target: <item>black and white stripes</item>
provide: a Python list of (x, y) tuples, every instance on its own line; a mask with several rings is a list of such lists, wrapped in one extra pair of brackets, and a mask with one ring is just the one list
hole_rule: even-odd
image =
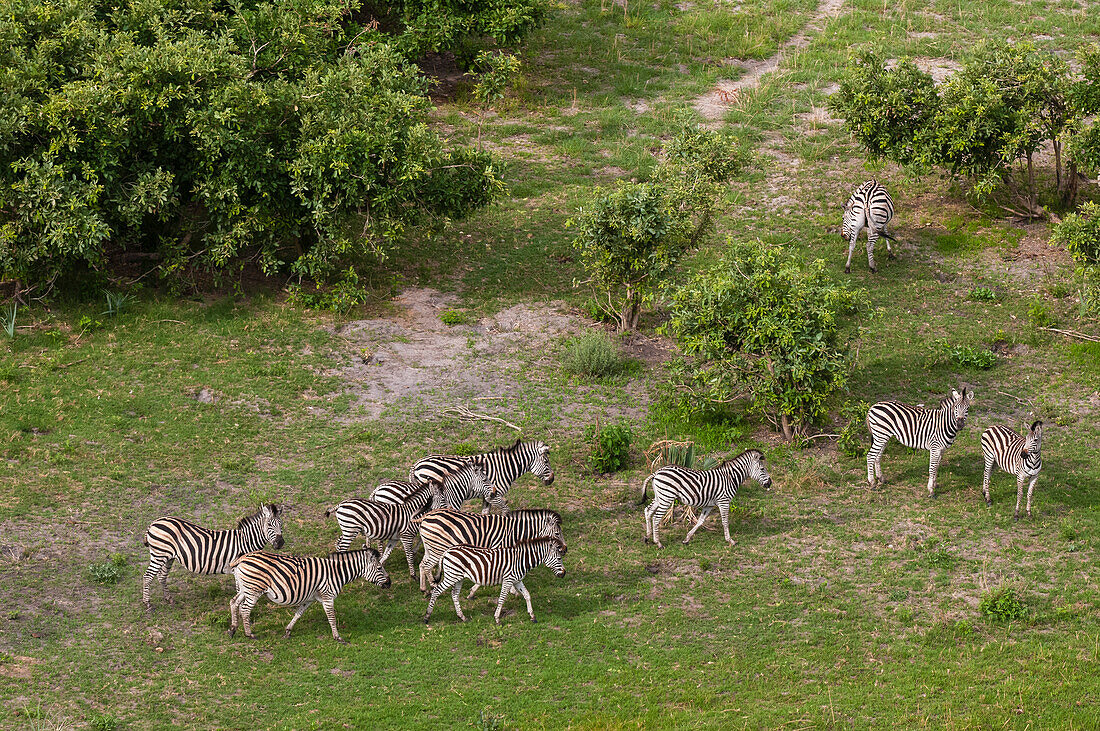
[[(543, 480), (545, 486), (554, 482), (554, 473), (548, 458), (549, 447), (543, 442), (517, 440), (513, 445), (499, 448), (491, 452), (468, 456), (431, 455), (422, 459), (415, 464), (409, 475), (410, 482), (420, 483), (431, 480), (442, 482), (445, 476), (456, 472), (471, 463), (483, 466), (488, 483), (495, 488), (495, 496), (503, 500), (512, 484), (520, 475), (530, 472)], [(483, 513), (489, 511), (489, 502), (486, 501)]]
[(869, 409), (866, 421), (873, 443), (867, 454), (867, 480), (871, 487), (882, 482), (881, 458), (889, 439), (895, 438), (904, 445), (913, 448), (929, 450), (930, 454), (928, 489), (929, 495), (933, 497), (938, 467), (944, 452), (964, 426), (968, 410), (973, 401), (974, 392), (964, 387), (961, 393), (955, 390), (934, 409), (915, 407), (893, 401), (877, 403)]
[(153, 581), (159, 576), (166, 603), (173, 603), (167, 591), (167, 575), (173, 563), (178, 560), (183, 567), (193, 572), (207, 574), (229, 573), (231, 562), (248, 552), (259, 550), (269, 542), (278, 550), (284, 543), (279, 507), (275, 504), (265, 504), (259, 511), (241, 519), (234, 530), (211, 530), (179, 518), (169, 517), (161, 518), (151, 523), (144, 536), (143, 543), (149, 548), (150, 556), (148, 567), (144, 574), (142, 597), (146, 610), (152, 611), (150, 596)]
[(869, 268), (872, 273), (876, 272), (873, 252), (875, 242), (880, 236), (887, 241), (888, 257), (894, 259), (889, 241), (894, 238), (888, 233), (886, 226), (893, 216), (894, 210), (892, 199), (882, 184), (873, 179), (865, 181), (852, 193), (844, 207), (842, 227), (842, 236), (849, 244), (845, 273), (850, 273), (851, 262), (859, 234), (863, 228), (867, 228), (868, 232), (866, 247)]
[(983, 479), (983, 494), (987, 505), (991, 506), (990, 485), (991, 475), (995, 466), (1017, 477), (1017, 497), (1014, 518), (1018, 520), (1026, 482), (1027, 486), (1026, 513), (1030, 519), (1031, 513), (1032, 493), (1042, 466), (1041, 450), (1043, 421), (1035, 421), (1023, 437), (1003, 426), (992, 426), (984, 431), (981, 438), (981, 445), (985, 463)]
[(390, 580), (381, 564), (378, 552), (372, 548), (349, 552), (337, 552), (325, 557), (304, 557), (260, 551), (246, 554), (232, 563), (238, 593), (230, 602), (231, 623), (228, 633), (232, 636), (239, 625), (243, 624), (245, 635), (254, 639), (250, 619), (251, 611), (261, 596), (265, 595), (275, 604), (296, 606), (297, 610), (285, 631), (284, 637), (289, 637), (292, 629), (307, 608), (316, 600), (321, 603), (329, 622), (333, 637), (339, 642), (344, 642), (337, 629), (333, 602), (346, 584), (360, 577), (378, 586), (389, 587)]
[(432, 589), (424, 621), (428, 622), (433, 611), (436, 600), (444, 591), (451, 590), (456, 613), (462, 621), (466, 621), (459, 602), (459, 596), (463, 580), (469, 578), (477, 585), (501, 584), (501, 590), (494, 615), (495, 621), (499, 624), (504, 601), (512, 588), (525, 598), (528, 612), (532, 622), (536, 622), (530, 595), (523, 583), (523, 579), (531, 569), (546, 564), (559, 578), (565, 575), (563, 560), (566, 550), (565, 544), (557, 538), (542, 538), (522, 541), (510, 546), (499, 548), (486, 548), (467, 545), (459, 545), (446, 550), (441, 557), (442, 578)]
[(717, 505), (721, 516), (726, 542), (732, 546), (735, 542), (730, 538), (728, 517), (731, 502), (739, 486), (747, 479), (756, 479), (765, 489), (770, 485), (771, 479), (766, 469), (764, 455), (758, 450), (747, 450), (736, 457), (708, 470), (697, 470), (674, 465), (661, 468), (644, 481), (642, 498), (645, 498), (647, 484), (652, 480), (655, 498), (645, 510), (646, 543), (651, 537), (659, 549), (663, 547), (659, 539), (659, 523), (677, 500), (684, 504), (702, 509), (696, 524), (688, 533), (683, 542), (687, 543)]

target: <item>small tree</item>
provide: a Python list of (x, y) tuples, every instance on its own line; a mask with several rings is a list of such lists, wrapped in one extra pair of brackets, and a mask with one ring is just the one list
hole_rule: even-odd
[(1082, 311), (1093, 316), (1100, 314), (1100, 206), (1093, 202), (1086, 202), (1077, 213), (1067, 215), (1052, 231), (1051, 245), (1064, 245), (1076, 263), (1076, 274), (1080, 284)]
[(734, 243), (720, 264), (699, 274), (673, 294), (667, 331), (679, 340), (688, 357), (674, 365), (674, 379), (695, 409), (749, 397), (752, 410), (792, 439), (826, 415), (828, 397), (844, 386), (850, 367), (849, 347), (853, 334), (848, 317), (863, 309), (864, 293), (833, 284), (825, 275), (825, 264), (821, 259), (805, 265), (777, 248), (757, 241)]
[(746, 164), (750, 154), (724, 133), (687, 128), (665, 146), (665, 158), (657, 167), (652, 181), (643, 183), (619, 182), (613, 190), (598, 188), (594, 205), (580, 210), (576, 220), (569, 221), (579, 229), (574, 243), (593, 284), (606, 292), (608, 310), (621, 330), (636, 329), (644, 303), (651, 300), (685, 251), (697, 245), (713, 228), (713, 215), (719, 203), (723, 184)]

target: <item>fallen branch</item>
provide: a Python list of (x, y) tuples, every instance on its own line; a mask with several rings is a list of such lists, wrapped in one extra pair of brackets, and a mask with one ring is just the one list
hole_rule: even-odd
[(818, 438), (839, 438), (840, 434), (823, 433), (807, 437), (803, 437), (804, 441), (811, 441)]
[(54, 370), (58, 370), (65, 369), (74, 365), (87, 361), (91, 357), (87, 357), (64, 364), (58, 364), (53, 366)]
[(1033, 405), (1031, 403), (1020, 398), (1010, 393), (1005, 392), (997, 390), (996, 393), (1009, 397), (1013, 399), (1018, 403), (1025, 406), (1031, 407)]
[(461, 419), (472, 420), (480, 419), (500, 423), (518, 432), (522, 431), (521, 427), (515, 425), (501, 418), (475, 412), (464, 406), (459, 407), (453, 407), (443, 410), (442, 414), (452, 414)]
[(1058, 333), (1069, 337), (1076, 338), (1091, 342), (1100, 342), (1100, 337), (1086, 334), (1071, 330), (1066, 330), (1049, 327), (1041, 327), (1038, 329)]

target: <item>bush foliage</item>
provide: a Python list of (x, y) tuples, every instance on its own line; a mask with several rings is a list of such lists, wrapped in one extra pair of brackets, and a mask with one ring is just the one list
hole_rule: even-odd
[(255, 260), (267, 273), (288, 269), (304, 277), (324, 278), (349, 262), (384, 254), (390, 241), (429, 216), (461, 216), (487, 204), (501, 188), (490, 157), (481, 151), (448, 148), (427, 126), (430, 107), (423, 80), (399, 49), (402, 45), (367, 21), (358, 0), (334, 4), (319, 0), (226, 4), (205, 0), (160, 0), (122, 5), (104, 0), (45, 0), (37, 3), (6, 3), (0, 30), (6, 41), (0, 60), (5, 95), (0, 108), (0, 273), (33, 284), (77, 267), (101, 268), (122, 250), (157, 262), (164, 276), (198, 266), (221, 272)]
[(1080, 292), (1082, 310), (1084, 314), (1091, 316), (1100, 315), (1100, 205), (1090, 201), (1085, 203), (1078, 212), (1069, 214), (1053, 227), (1051, 244), (1064, 246), (1071, 255), (1075, 263), (1075, 272)]
[(863, 309), (864, 293), (831, 283), (825, 273), (825, 262), (818, 260), (806, 265), (777, 248), (757, 241), (733, 243), (721, 263), (702, 272), (673, 294), (667, 331), (679, 340), (688, 358), (672, 368), (683, 395), (698, 409), (746, 397), (751, 398), (751, 409), (792, 439), (826, 415), (828, 398), (845, 384), (850, 367), (849, 346), (853, 335), (849, 317)]
[(564, 363), (565, 369), (570, 373), (578, 376), (597, 379), (618, 375), (625, 369), (626, 363), (615, 342), (602, 332), (588, 331), (569, 342), (565, 352)]
[(597, 425), (590, 425), (586, 431), (586, 438), (591, 445), (591, 452), (589, 458), (589, 464), (595, 474), (607, 474), (620, 471), (629, 465), (629, 450), (633, 435), (628, 424), (624, 423), (617, 425), (608, 425), (601, 427)]

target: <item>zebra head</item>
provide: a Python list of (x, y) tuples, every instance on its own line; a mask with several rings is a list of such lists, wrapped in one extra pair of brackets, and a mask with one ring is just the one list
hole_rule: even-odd
[(771, 483), (771, 479), (766, 467), (764, 454), (758, 450), (748, 450), (743, 455), (746, 459), (745, 463), (746, 477), (756, 480), (760, 485), (766, 489), (770, 488)]
[(949, 409), (955, 420), (955, 424), (956, 430), (961, 430), (965, 425), (968, 410), (974, 399), (974, 393), (973, 389), (968, 390), (965, 386), (961, 393), (953, 389), (948, 404)]
[(1032, 456), (1037, 457), (1040, 455), (1042, 439), (1042, 432), (1043, 422), (1037, 419), (1031, 426), (1024, 440), (1024, 445), (1022, 451), (1022, 455), (1025, 460)]
[(555, 573), (559, 578), (565, 576), (565, 571), (563, 558), (567, 551), (565, 543), (555, 538), (548, 541), (548, 547), (543, 559), (543, 563)]
[(368, 548), (363, 552), (366, 554), (361, 575), (362, 578), (376, 585), (384, 588), (389, 587), (391, 583), (390, 578), (381, 563), (378, 551), (372, 548)]
[(543, 480), (544, 485), (550, 486), (554, 481), (554, 473), (548, 458), (549, 446), (540, 441), (535, 443), (535, 454), (529, 467), (529, 471)]
[(272, 543), (275, 549), (280, 549), (284, 544), (282, 525), (280, 517), (280, 509), (277, 504), (272, 503), (263, 505), (261, 512), (262, 523), (261, 527), (263, 534), (268, 541)]
[(547, 510), (543, 512), (546, 514), (545, 520), (539, 533), (539, 537), (548, 537), (557, 541), (564, 545), (565, 543), (564, 535), (561, 528), (562, 521), (559, 513)]

